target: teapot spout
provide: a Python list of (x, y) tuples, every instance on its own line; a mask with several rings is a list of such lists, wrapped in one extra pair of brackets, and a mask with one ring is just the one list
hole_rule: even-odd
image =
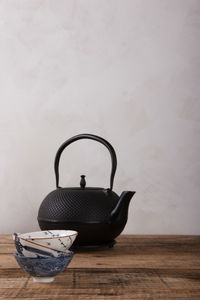
[(113, 222), (118, 221), (122, 223), (126, 222), (127, 220), (128, 214), (128, 210), (129, 204), (131, 199), (135, 193), (135, 191), (124, 191), (120, 196), (120, 198), (117, 204), (112, 211), (110, 217), (110, 222)]

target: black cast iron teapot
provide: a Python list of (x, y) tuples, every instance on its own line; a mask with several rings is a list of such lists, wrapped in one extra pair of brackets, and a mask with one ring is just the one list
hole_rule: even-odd
[[(115, 152), (111, 144), (104, 139), (98, 136), (89, 134), (80, 134), (69, 139), (61, 145), (56, 154), (54, 165), (56, 180), (56, 185), (57, 189), (48, 194), (40, 206), (38, 216), (38, 220), (41, 230), (66, 229), (74, 230), (78, 231), (78, 235), (74, 245), (85, 246), (105, 245), (104, 244), (112, 245), (113, 240), (121, 233), (125, 226), (127, 221), (129, 203), (135, 192), (131, 191), (123, 191), (120, 197), (112, 190), (113, 186), (114, 177), (117, 165), (117, 160)], [(109, 188), (91, 187), (86, 187), (85, 175), (81, 175), (80, 187), (63, 188), (59, 186), (59, 165), (60, 157), (64, 149), (73, 142), (81, 139), (91, 139), (99, 142), (107, 147), (111, 155), (112, 165)]]

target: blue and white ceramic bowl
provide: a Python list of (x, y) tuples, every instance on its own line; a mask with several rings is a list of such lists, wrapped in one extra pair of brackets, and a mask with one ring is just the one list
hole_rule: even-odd
[[(67, 253), (69, 248), (71, 247), (78, 233), (76, 231), (68, 230), (47, 230), (49, 231), (44, 231), (32, 232), (21, 234), (17, 234), (18, 240), (22, 246), (30, 247), (31, 245), (35, 248), (39, 248), (41, 250), (47, 251), (51, 253), (55, 256), (57, 256), (57, 254), (55, 253), (62, 252)], [(13, 235), (13, 239), (15, 239), (15, 245), (16, 243), (16, 233), (14, 238), (14, 236)], [(24, 254), (28, 255), (29, 254), (24, 252)]]
[(35, 278), (33, 278), (34, 282), (51, 282), (54, 280), (54, 276), (55, 276), (66, 268), (72, 260), (74, 253), (72, 252), (66, 255), (61, 255), (57, 257), (46, 256), (30, 257), (24, 256), (24, 255), (17, 252), (13, 254), (20, 267), (25, 271)]

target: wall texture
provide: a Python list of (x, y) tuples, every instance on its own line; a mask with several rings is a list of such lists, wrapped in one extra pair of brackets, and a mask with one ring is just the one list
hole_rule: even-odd
[[(39, 229), (36, 218), (39, 205), (46, 194), (55, 188), (53, 165), (55, 153), (62, 142), (75, 134), (88, 132), (102, 136), (112, 143), (118, 155), (118, 167), (113, 190), (119, 193), (127, 189), (138, 191), (130, 204), (129, 219), (124, 233), (191, 234), (200, 234), (200, 156), (200, 96), (200, 54), (199, 31), (200, 1), (190, 0), (71, 0), (47, 1), (41, 0), (0, 0), (0, 198), (0, 233), (33, 231)], [(109, 186), (110, 160), (109, 153), (100, 144), (90, 141), (79, 141), (68, 148), (61, 158), (61, 184), (65, 186), (79, 185), (79, 174), (86, 173), (88, 186)]]

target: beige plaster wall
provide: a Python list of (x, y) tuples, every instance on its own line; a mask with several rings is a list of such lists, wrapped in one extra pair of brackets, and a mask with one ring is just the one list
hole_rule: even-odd
[[(200, 1), (190, 0), (139, 0), (61, 0), (57, 1), (29, 0), (0, 0), (0, 210), (0, 233), (33, 231), (38, 229), (36, 217), (39, 206), (46, 194), (55, 188), (53, 165), (55, 153), (62, 142), (75, 134), (88, 132), (102, 136), (110, 141), (116, 150), (118, 158), (118, 167), (113, 190), (119, 193), (127, 189), (138, 191), (130, 205), (128, 222), (124, 233), (181, 234), (200, 234), (200, 157), (200, 102), (199, 98), (200, 86), (200, 56), (199, 31)], [(107, 187), (109, 182), (110, 162), (109, 153), (100, 144), (89, 141), (79, 141), (66, 150), (61, 160), (61, 184), (64, 186), (79, 185), (79, 174), (86, 173), (88, 186), (100, 186)]]

